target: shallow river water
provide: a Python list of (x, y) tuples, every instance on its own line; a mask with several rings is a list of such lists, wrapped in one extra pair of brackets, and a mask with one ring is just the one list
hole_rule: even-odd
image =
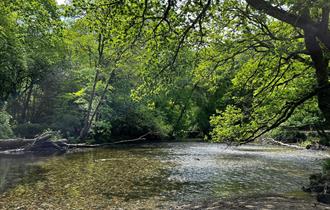
[(229, 147), (220, 144), (177, 142), (175, 143), (162, 143), (104, 149), (96, 149), (54, 157), (16, 156), (0, 156), (0, 209), (140, 209), (169, 209), (178, 205), (206, 200), (218, 200), (236, 197), (270, 194), (300, 194), (302, 186), (308, 183), (308, 178), (311, 173), (320, 172), (323, 159), (330, 157), (328, 152), (317, 151), (297, 150), (273, 146), (266, 146), (248, 145), (237, 147)]

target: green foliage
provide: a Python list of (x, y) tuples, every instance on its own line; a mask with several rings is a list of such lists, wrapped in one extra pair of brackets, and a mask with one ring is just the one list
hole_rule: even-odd
[(233, 106), (227, 106), (225, 112), (221, 113), (220, 115), (216, 115), (212, 116), (210, 121), (211, 125), (215, 127), (211, 132), (212, 138), (214, 141), (239, 142), (241, 138), (245, 136), (246, 130), (249, 128), (243, 127), (244, 117), (243, 111)]
[(287, 143), (294, 143), (301, 142), (307, 140), (307, 135), (292, 128), (284, 129), (286, 128), (279, 128), (274, 130), (269, 134), (275, 139), (275, 140), (280, 141)]
[(32, 123), (23, 123), (25, 124), (20, 124), (16, 125), (13, 129), (16, 135), (20, 137), (27, 138), (33, 138), (37, 136), (37, 135), (42, 133), (42, 132), (48, 128), (48, 126), (44, 124)]
[(112, 126), (110, 122), (106, 121), (100, 121), (100, 120), (94, 123), (92, 130), (92, 136), (96, 144), (97, 143), (101, 143), (108, 142), (110, 141), (111, 131)]
[[(321, 113), (316, 97), (310, 96), (319, 84), (312, 59), (306, 49), (301, 29), (274, 18), (270, 18), (262, 11), (255, 10), (244, 2), (235, 0), (210, 2), (196, 1), (168, 6), (166, 1), (138, 1), (122, 2), (103, 0), (88, 1), (74, 0), (66, 5), (58, 6), (54, 0), (9, 1), (4, 0), (0, 5), (0, 104), (8, 103), (6, 110), (17, 124), (14, 130), (19, 136), (32, 137), (46, 128), (58, 130), (66, 137), (87, 137), (81, 132), (85, 130), (99, 142), (111, 141), (115, 138), (135, 137), (151, 131), (165, 137), (180, 137), (192, 132), (208, 136), (217, 142), (226, 142), (247, 143), (281, 125), (299, 129), (314, 128), (324, 124), (326, 115)], [(326, 3), (322, 0), (306, 4), (302, 1), (285, 1), (279, 3), (295, 15), (302, 14), (301, 6), (308, 5), (312, 19), (319, 20), (320, 12), (317, 8)], [(297, 138), (297, 134), (283, 132), (278, 138), (286, 139)], [(330, 53), (322, 46), (325, 58)], [(9, 122), (3, 126), (9, 130)]]
[(10, 11), (9, 5), (2, 1), (0, 4), (0, 85), (0, 106), (8, 98), (10, 94), (14, 93), (17, 89), (21, 81), (25, 71), (26, 67), (24, 60), (24, 56), (22, 52), (23, 48), (18, 37), (18, 31), (15, 27), (17, 15)]
[(314, 98), (313, 99), (306, 102), (301, 106), (297, 108), (297, 109), (291, 117), (284, 123), (281, 125), (288, 127), (294, 127), (304, 129), (309, 128), (316, 129), (314, 128), (323, 123), (324, 123), (324, 119), (318, 107), (317, 100), (318, 99)]
[[(262, 135), (267, 131), (277, 127), (290, 118), (291, 120), (288, 124), (301, 127), (315, 123), (320, 120), (316, 101), (312, 99), (308, 101), (306, 106), (302, 107), (300, 103), (295, 104), (308, 93), (315, 86), (314, 71), (308, 64), (291, 61), (283, 61), (289, 52), (297, 50), (303, 47), (300, 41), (288, 43), (275, 40), (272, 44), (268, 46), (266, 41), (263, 49), (261, 50), (246, 48), (246, 53), (241, 53), (235, 56), (236, 62), (234, 68), (235, 72), (233, 78), (231, 78), (232, 88), (226, 93), (230, 99), (228, 105), (230, 107), (219, 111), (219, 117), (215, 116), (211, 119), (211, 123), (214, 128), (213, 135), (215, 141), (221, 141), (232, 140), (241, 143), (248, 142)], [(247, 26), (251, 30), (261, 34), (257, 37), (241, 38), (237, 38), (235, 34), (230, 35), (228, 41), (232, 48), (229, 51), (239, 51), (245, 45), (253, 45), (259, 43), (259, 39), (267, 39), (268, 34), (263, 34), (261, 26)], [(276, 30), (281, 27), (280, 36), (291, 36), (294, 31), (288, 26), (275, 20), (267, 22), (271, 30)], [(236, 46), (235, 39), (239, 39), (243, 41)], [(245, 32), (246, 27), (242, 30), (243, 36), (249, 36)], [(306, 115), (311, 117), (302, 119)], [(284, 47), (289, 45), (291, 49)], [(240, 18), (236, 21), (243, 21)], [(231, 52), (229, 54), (225, 56), (231, 56)]]
[(53, 122), (50, 127), (53, 129), (61, 131), (65, 137), (68, 137), (77, 135), (77, 131), (80, 126), (80, 121), (81, 117), (74, 112), (73, 111), (69, 112), (68, 111), (64, 112), (62, 112), (59, 110), (57, 110), (56, 114), (55, 119), (52, 119), (52, 123)]
[(13, 132), (11, 126), (10, 121), (12, 117), (5, 111), (4, 110), (0, 110), (0, 138), (5, 139), (3, 138), (8, 138), (13, 137)]

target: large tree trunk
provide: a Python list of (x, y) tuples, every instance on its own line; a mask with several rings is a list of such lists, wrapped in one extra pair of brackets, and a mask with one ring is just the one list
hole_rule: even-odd
[(320, 91), (318, 95), (318, 105), (324, 116), (326, 120), (326, 126), (329, 127), (330, 125), (330, 89), (329, 87), (325, 89)]
[(329, 126), (330, 124), (330, 97), (329, 76), (328, 78), (329, 70), (329, 60), (324, 57), (322, 48), (321, 47), (316, 38), (315, 34), (312, 33), (306, 30), (305, 31), (305, 43), (306, 47), (310, 54), (311, 58), (312, 58), (314, 67), (315, 67), (318, 86), (320, 89), (317, 95), (318, 99), (318, 105), (324, 116), (325, 117), (327, 126)]

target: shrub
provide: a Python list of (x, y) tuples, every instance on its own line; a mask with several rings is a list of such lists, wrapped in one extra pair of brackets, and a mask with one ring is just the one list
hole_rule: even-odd
[(9, 138), (13, 136), (13, 132), (11, 127), (10, 122), (11, 117), (7, 112), (3, 111), (0, 110), (0, 138)]
[(69, 137), (78, 136), (79, 134), (79, 128), (81, 127), (80, 120), (79, 116), (78, 116), (74, 113), (66, 113), (62, 114), (57, 114), (59, 115), (55, 117), (54, 123), (51, 124), (51, 128), (55, 130), (60, 130), (64, 137), (69, 138)]
[(21, 137), (26, 138), (33, 138), (38, 134), (42, 133), (43, 131), (47, 129), (47, 126), (43, 124), (33, 123), (25, 123), (17, 125), (14, 129), (15, 134)]
[(330, 136), (329, 135), (327, 136), (321, 136), (320, 139), (320, 143), (321, 145), (330, 146), (330, 140), (329, 142)]
[(300, 132), (296, 130), (289, 130), (283, 129), (279, 129), (271, 133), (271, 135), (275, 140), (287, 143), (298, 143), (298, 142), (307, 140), (307, 138), (306, 134)]
[(92, 129), (92, 135), (95, 141), (95, 143), (103, 143), (108, 141), (111, 135), (111, 129), (112, 127), (110, 122), (108, 121), (97, 121), (94, 125)]

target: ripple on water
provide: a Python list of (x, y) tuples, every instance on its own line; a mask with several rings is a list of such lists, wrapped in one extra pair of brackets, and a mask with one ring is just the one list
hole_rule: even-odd
[(56, 157), (52, 157), (35, 164), (36, 158), (27, 157), (19, 159), (0, 159), (0, 188), (4, 191), (0, 197), (0, 206), (11, 208), (28, 205), (32, 208), (42, 205), (71, 209), (76, 208), (86, 209), (105, 208), (111, 207), (128, 209), (145, 208), (164, 208), (177, 203), (208, 199), (215, 199), (233, 197), (243, 195), (298, 192), (302, 185), (307, 183), (309, 174), (316, 172), (321, 168), (322, 159), (330, 157), (327, 152), (296, 150), (273, 146), (265, 146), (247, 145), (239, 147), (229, 147), (220, 144), (200, 143), (189, 143), (171, 143), (149, 144), (126, 148), (108, 149), (99, 149)]

